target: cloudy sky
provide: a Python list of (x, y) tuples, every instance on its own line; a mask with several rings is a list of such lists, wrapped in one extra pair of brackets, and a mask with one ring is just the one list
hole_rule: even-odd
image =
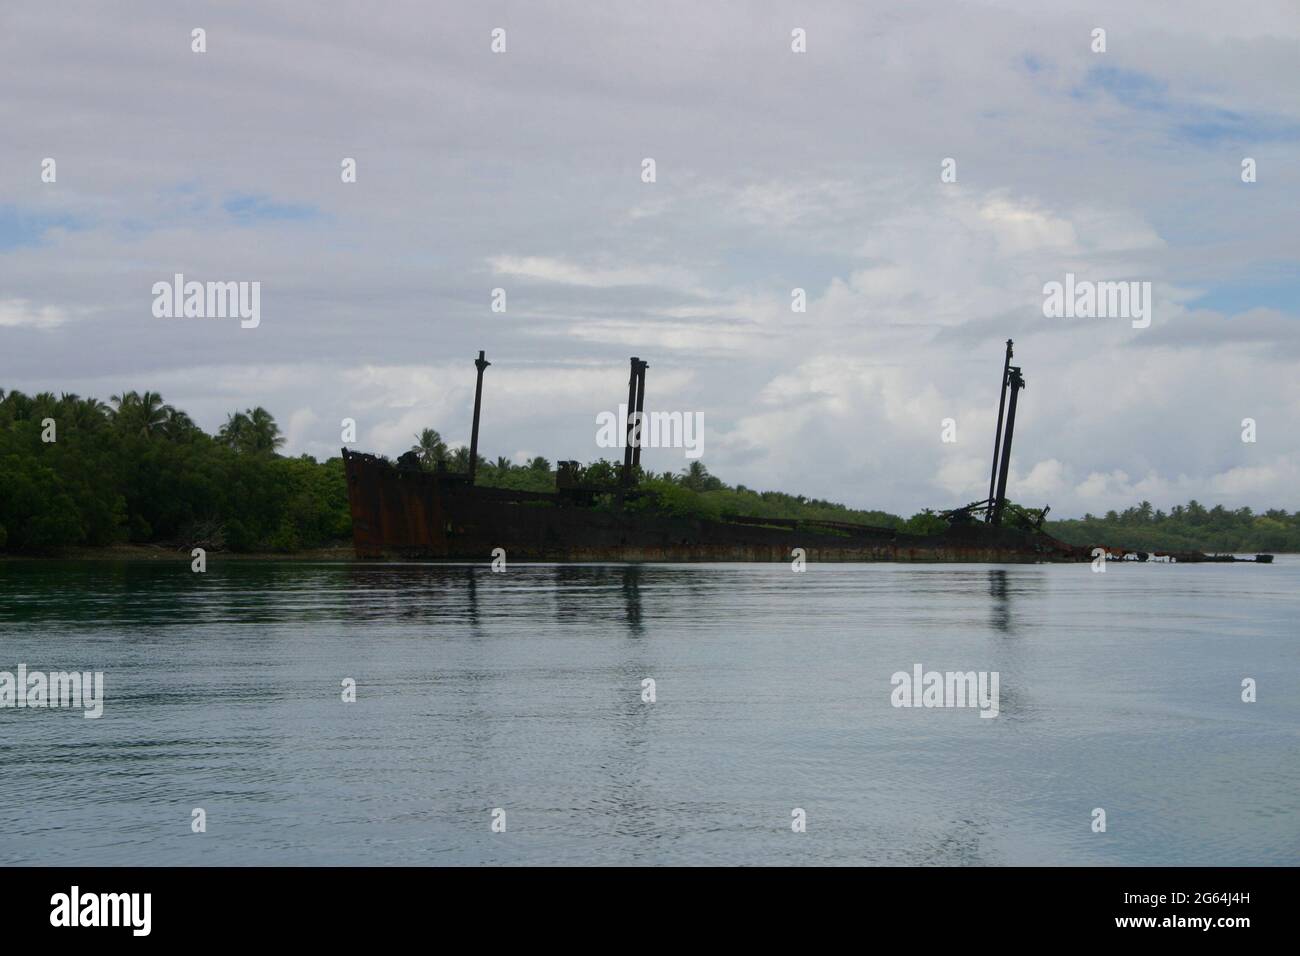
[[(596, 459), (596, 415), (625, 399), (628, 355), (648, 359), (648, 409), (704, 412), (704, 463), (726, 480), (902, 512), (961, 504), (986, 494), (1004, 339), (1012, 337), (1025, 378), (1009, 494), (1063, 516), (1150, 501), (1300, 508), (1300, 228), (1300, 8), (1295, 3), (789, 2), (153, 2), (118, 4), (5, 0), (0, 15), (0, 387), (97, 395), (152, 388), (214, 431), (233, 409), (262, 404), (283, 424), (290, 454), (337, 455), (342, 418), (357, 420), (357, 448), (396, 455), (426, 425), (467, 443), (477, 349), (488, 351), (481, 449), (488, 456)], [(151, 285), (180, 271), (189, 279), (261, 282), (261, 321), (154, 318)], [(1120, 318), (1044, 318), (1043, 283), (1078, 278), (1151, 282), (1155, 301), (1149, 329)], [(654, 470), (682, 468), (682, 449), (645, 452)], [(357, 183), (340, 181), (343, 158), (357, 159)], [(206, 30), (207, 53), (191, 52), (193, 28)], [(957, 182), (941, 182), (941, 161), (956, 159)], [(957, 442), (941, 442), (942, 419), (957, 421)], [(791, 311), (793, 288), (807, 290), (807, 312)], [(1257, 442), (1241, 442), (1243, 418), (1257, 421)], [(492, 289), (506, 289), (507, 312), (491, 311)], [(791, 52), (793, 29), (806, 30), (807, 53)], [(43, 158), (56, 159), (57, 181), (41, 182)], [(1242, 183), (1243, 158), (1256, 160), (1257, 182)], [(506, 53), (491, 52), (493, 29), (506, 30)], [(656, 182), (642, 182), (642, 159), (655, 159)], [(1106, 30), (1106, 53), (1092, 51), (1097, 27)]]

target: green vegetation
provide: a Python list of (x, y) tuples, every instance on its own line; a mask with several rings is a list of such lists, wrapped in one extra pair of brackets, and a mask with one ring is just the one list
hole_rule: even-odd
[(260, 407), (233, 414), (215, 437), (206, 434), (184, 413), (165, 404), (156, 392), (128, 392), (112, 397), (110, 405), (72, 395), (8, 393), (0, 392), (0, 548), (34, 554), (72, 546), (103, 546), (126, 542), (245, 551), (293, 551), (350, 538), (350, 518), (341, 458), (319, 463), (310, 457), (286, 458), (274, 453), (284, 442), (271, 415)]
[[(6, 393), (0, 388), (0, 550), (39, 554), (73, 546), (98, 547), (128, 542), (186, 549), (193, 546), (240, 552), (289, 552), (350, 541), (351, 529), (342, 459), (289, 458), (277, 453), (285, 442), (271, 414), (261, 407), (233, 413), (213, 437), (154, 392), (114, 394), (109, 404), (72, 395)], [(1115, 544), (1142, 550), (1300, 551), (1300, 512), (1208, 509), (1194, 501), (1164, 514), (1145, 502), (1120, 514), (1045, 523), (1044, 531), (1073, 544)], [(941, 531), (946, 523), (929, 509), (906, 519), (886, 512), (853, 509), (828, 501), (722, 483), (697, 459), (679, 473), (637, 474), (639, 492), (628, 507), (651, 513), (690, 518), (748, 517), (853, 523), (922, 534)], [(541, 456), (521, 465), (479, 457), (476, 480), (486, 486), (548, 493), (556, 488), (556, 472)], [(467, 448), (449, 449), (436, 430), (424, 428), (400, 463), (429, 470), (468, 471)], [(598, 491), (597, 506), (611, 507), (622, 464), (601, 459), (578, 469), (576, 482)]]
[[(644, 494), (629, 503), (631, 509), (669, 516), (716, 520), (736, 516), (792, 520), (845, 522), (927, 534), (947, 526), (928, 509), (906, 520), (887, 512), (850, 509), (841, 504), (773, 491), (759, 492), (742, 485), (730, 486), (708, 472), (701, 461), (695, 460), (679, 472), (648, 473), (637, 471), (637, 489)], [(544, 467), (540, 472), (534, 469), (545, 459), (536, 459), (529, 467), (534, 482), (519, 483), (517, 475), (521, 468), (505, 471), (480, 461), (478, 475), (482, 484), (526, 490), (548, 491), (554, 488), (553, 473)], [(606, 505), (618, 487), (621, 463), (600, 459), (581, 468), (577, 476), (577, 484), (606, 491)]]
[(1230, 511), (1219, 505), (1208, 509), (1193, 499), (1185, 506), (1175, 506), (1168, 513), (1154, 509), (1148, 501), (1119, 513), (1111, 511), (1101, 518), (1089, 514), (1080, 519), (1047, 522), (1043, 530), (1064, 541), (1077, 545), (1110, 544), (1146, 551), (1198, 550), (1208, 553), (1300, 552), (1300, 511), (1290, 514), (1283, 510), (1270, 510), (1257, 515), (1249, 507)]

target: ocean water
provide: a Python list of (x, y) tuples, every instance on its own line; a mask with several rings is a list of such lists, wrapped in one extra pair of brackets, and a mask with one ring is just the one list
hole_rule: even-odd
[[(484, 565), (212, 562), (204, 575), (185, 564), (0, 562), (0, 671), (103, 671), (106, 703), (99, 720), (70, 709), (0, 709), (0, 864), (721, 864), (1040, 865), (1294, 864), (1300, 861), (1300, 558), (1282, 555), (1273, 566), (1126, 564), (1096, 575), (1085, 565), (812, 565), (800, 575), (785, 565), (511, 565), (501, 574)], [(894, 708), (891, 675), (919, 664), (927, 670), (999, 673), (999, 715), (982, 719), (977, 708)], [(1242, 702), (1242, 679), (1257, 681), (1257, 702)], [(206, 832), (192, 833), (193, 809), (205, 810)], [(1106, 832), (1093, 832), (1094, 808), (1105, 809)], [(356, 702), (342, 701), (344, 680), (356, 681)], [(807, 832), (792, 831), (795, 808), (804, 810)], [(655, 702), (643, 701), (644, 679), (654, 680)]]

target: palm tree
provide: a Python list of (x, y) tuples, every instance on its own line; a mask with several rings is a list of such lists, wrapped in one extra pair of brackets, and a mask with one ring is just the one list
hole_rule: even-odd
[(161, 428), (162, 434), (171, 441), (181, 441), (190, 439), (198, 429), (196, 425), (187, 413), (173, 408), (169, 413)]
[[(454, 473), (467, 474), (469, 470), (470, 455), (468, 446), (458, 446), (447, 458), (447, 469)], [(476, 464), (477, 470), (481, 471), (491, 465), (482, 455), (478, 455)]]
[(227, 421), (219, 430), (217, 438), (220, 442), (237, 451), (258, 454), (271, 454), (286, 442), (273, 416), (261, 406), (228, 415)]
[(417, 440), (410, 450), (417, 455), (422, 466), (427, 470), (434, 470), (439, 463), (446, 463), (448, 455), (446, 446), (437, 431), (431, 428), (424, 428), (419, 434), (415, 436)]
[(115, 423), (128, 433), (137, 433), (144, 437), (149, 437), (160, 429), (174, 409), (164, 403), (160, 394), (148, 390), (142, 394), (132, 391), (110, 397), (115, 407), (113, 414)]
[(29, 419), (32, 408), (32, 399), (20, 391), (10, 391), (4, 401), (5, 420), (9, 422), (23, 421)]
[(272, 453), (284, 445), (286, 441), (272, 415), (264, 407), (259, 406), (248, 412), (251, 438), (251, 450), (261, 453)]
[(149, 436), (160, 430), (173, 411), (172, 407), (164, 403), (160, 394), (152, 391), (146, 391), (141, 396), (140, 404), (141, 414), (141, 431), (145, 436)]
[(110, 401), (113, 407), (111, 415), (116, 419), (139, 403), (139, 394), (134, 391), (125, 391), (120, 394), (112, 395)]
[(33, 416), (42, 418), (55, 416), (59, 410), (59, 401), (52, 392), (42, 392), (33, 396)]
[(106, 417), (111, 413), (111, 409), (95, 398), (81, 399), (75, 394), (63, 393), (60, 404), (67, 409), (67, 416), (72, 426), (79, 429), (87, 430), (96, 428), (104, 424)]
[(699, 459), (690, 462), (689, 466), (683, 469), (681, 484), (693, 491), (704, 491), (709, 474), (707, 470)]
[(495, 464), (497, 471), (504, 474), (510, 470), (512, 466), (512, 464), (508, 458), (504, 456), (499, 456)]
[(221, 426), (217, 435), (218, 441), (230, 448), (236, 450), (243, 450), (246, 446), (251, 423), (247, 415), (243, 412), (236, 412), (228, 415), (226, 423)]

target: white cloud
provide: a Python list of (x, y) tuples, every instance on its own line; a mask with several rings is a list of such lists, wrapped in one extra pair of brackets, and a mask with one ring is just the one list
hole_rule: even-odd
[(18, 327), (22, 326), (47, 329), (61, 325), (69, 319), (68, 311), (63, 308), (51, 305), (34, 306), (26, 299), (0, 299), (0, 327)]
[[(1018, 496), (1031, 500), (1045, 500), (1057, 498), (1068, 486), (1065, 464), (1055, 459), (1047, 459), (1036, 463), (1027, 476), (1014, 481), (1014, 488)], [(1007, 481), (1011, 488), (1011, 475)]]
[(1213, 476), (1209, 485), (1216, 494), (1234, 500), (1258, 500), (1276, 493), (1278, 488), (1300, 488), (1300, 466), (1294, 456), (1279, 457), (1267, 465), (1239, 466)]
[(975, 500), (981, 500), (987, 496), (987, 486), (989, 474), (989, 462), (980, 458), (955, 455), (945, 459), (938, 469), (936, 482), (941, 488), (952, 496), (952, 505), (956, 506), (959, 498), (962, 505)]
[(687, 271), (676, 267), (651, 265), (632, 265), (609, 268), (586, 267), (563, 259), (540, 256), (494, 256), (488, 260), (494, 272), (500, 275), (593, 288), (611, 288), (627, 286), (648, 286), (667, 285), (675, 287), (689, 286), (693, 280)]

